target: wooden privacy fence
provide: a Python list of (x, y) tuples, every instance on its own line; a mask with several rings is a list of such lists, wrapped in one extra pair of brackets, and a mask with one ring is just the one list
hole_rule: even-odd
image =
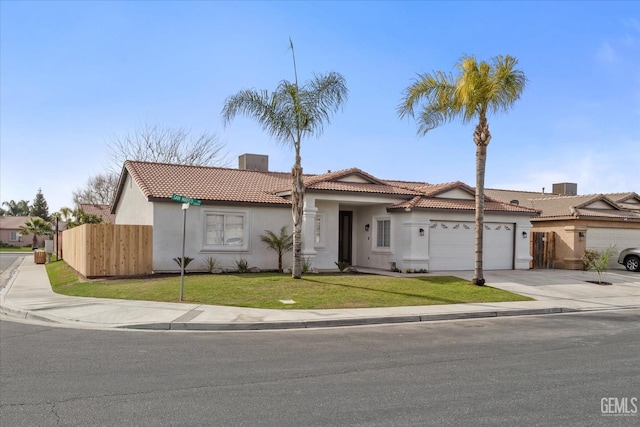
[(85, 224), (62, 232), (62, 239), (64, 251), (64, 260), (73, 268), (85, 277), (123, 276), (152, 274), (152, 226), (144, 225), (120, 225), (104, 223), (106, 224)]
[(555, 232), (533, 232), (532, 246), (533, 264), (533, 268), (538, 269), (545, 269), (554, 268), (555, 250)]

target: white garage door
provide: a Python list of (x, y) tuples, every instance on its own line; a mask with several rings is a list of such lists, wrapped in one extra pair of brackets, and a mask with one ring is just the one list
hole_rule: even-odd
[[(437, 221), (432, 221), (429, 232), (429, 267), (430, 271), (447, 270), (474, 270), (474, 239), (475, 235), (473, 222)], [(485, 223), (483, 253), (483, 269), (490, 270), (513, 269), (514, 244), (514, 235), (515, 225), (511, 223)]]
[(587, 249), (596, 249), (601, 250), (606, 248), (612, 244), (616, 245), (616, 249), (619, 251), (629, 247), (640, 247), (640, 230), (603, 228), (589, 228), (587, 231)]
[[(589, 228), (587, 231), (587, 249), (592, 249), (601, 250), (605, 249), (611, 245), (615, 245), (618, 253), (625, 248), (634, 247), (640, 247), (640, 230), (628, 229), (596, 228)], [(618, 267), (623, 268), (621, 265), (617, 264), (617, 256), (609, 261), (609, 267)]]

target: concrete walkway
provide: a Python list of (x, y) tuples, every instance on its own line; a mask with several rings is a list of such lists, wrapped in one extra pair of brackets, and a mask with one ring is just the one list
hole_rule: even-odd
[[(591, 272), (559, 270), (489, 271), (484, 273), (488, 285), (532, 297), (536, 301), (378, 308), (317, 310), (282, 310), (260, 309), (180, 303), (149, 302), (62, 296), (52, 291), (44, 265), (34, 264), (33, 257), (27, 256), (7, 271), (6, 285), (0, 292), (0, 312), (7, 316), (44, 321), (79, 328), (106, 329), (115, 328), (170, 330), (240, 330), (310, 328), (461, 319), (633, 308), (640, 308), (640, 274), (619, 270), (606, 272), (603, 279), (614, 284), (610, 286), (600, 286), (586, 281), (597, 280), (597, 273)], [(431, 273), (434, 275), (450, 275), (470, 280), (473, 273), (469, 271)], [(382, 274), (394, 274), (386, 271), (360, 269), (364, 272)]]

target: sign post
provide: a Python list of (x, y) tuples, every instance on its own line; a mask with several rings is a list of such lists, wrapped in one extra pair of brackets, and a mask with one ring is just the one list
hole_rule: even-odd
[(185, 247), (186, 225), (186, 216), (187, 210), (190, 205), (199, 206), (201, 205), (201, 200), (192, 198), (186, 196), (180, 195), (174, 193), (171, 197), (171, 201), (176, 201), (182, 203), (183, 219), (182, 242), (181, 268), (181, 272), (180, 289), (179, 301), (183, 301), (184, 289), (185, 258)]
[(182, 203), (183, 218), (183, 222), (182, 245), (181, 269), (180, 293), (179, 301), (183, 301), (184, 287), (185, 258), (185, 245), (186, 223), (186, 214), (189, 207), (189, 203)]

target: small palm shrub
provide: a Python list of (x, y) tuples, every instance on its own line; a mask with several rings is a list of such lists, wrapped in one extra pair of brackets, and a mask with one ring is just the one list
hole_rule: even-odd
[[(188, 266), (194, 259), (186, 256), (184, 258), (185, 261), (184, 268), (186, 270)], [(178, 265), (182, 270), (182, 257), (175, 257), (177, 258), (173, 258), (173, 259)]]
[(335, 263), (338, 268), (340, 272), (343, 272), (346, 268), (350, 266), (351, 265), (347, 262), (343, 261), (338, 261), (340, 262), (335, 262)]
[(248, 260), (247, 260), (243, 258), (239, 258), (241, 259), (235, 261), (237, 271), (240, 273), (247, 273), (249, 269), (249, 267)]

